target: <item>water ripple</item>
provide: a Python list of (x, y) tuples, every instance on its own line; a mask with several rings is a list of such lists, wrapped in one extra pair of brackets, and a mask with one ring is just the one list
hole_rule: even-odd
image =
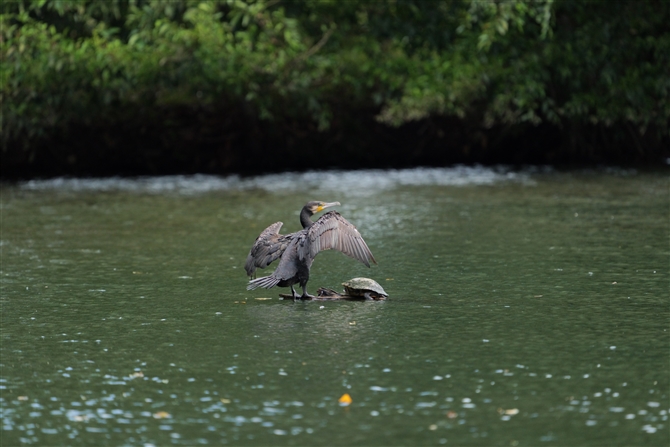
[(356, 194), (367, 194), (400, 186), (419, 186), (428, 185), (451, 186), (486, 185), (508, 181), (530, 183), (530, 171), (516, 172), (506, 167), (456, 166), (447, 168), (420, 168), (396, 170), (320, 171), (310, 171), (302, 173), (285, 173), (246, 177), (235, 175), (222, 177), (203, 174), (129, 178), (114, 177), (106, 178), (59, 178), (44, 180), (31, 180), (20, 184), (21, 189), (38, 191), (49, 190), (90, 191), (94, 192), (107, 191), (124, 191), (146, 193), (174, 193), (189, 195), (219, 191), (260, 189), (270, 192), (285, 192), (310, 190), (335, 191)]

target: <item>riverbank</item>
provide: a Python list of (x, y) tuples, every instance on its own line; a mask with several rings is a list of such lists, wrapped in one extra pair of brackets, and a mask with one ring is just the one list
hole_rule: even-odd
[(665, 165), (670, 155), (670, 141), (634, 138), (622, 129), (588, 129), (563, 132), (552, 126), (482, 129), (457, 120), (433, 119), (407, 124), (398, 128), (386, 126), (375, 121), (372, 115), (359, 114), (357, 119), (346, 116), (327, 131), (321, 132), (311, 129), (309, 124), (249, 122), (234, 116), (211, 113), (207, 115), (195, 113), (193, 119), (186, 118), (179, 126), (162, 127), (159, 123), (126, 122), (119, 126), (101, 127), (80, 127), (58, 137), (46, 140), (25, 150), (14, 146), (6, 147), (2, 154), (2, 180), (73, 176), (77, 177), (194, 174), (198, 173), (222, 175), (236, 173), (247, 175), (271, 172), (333, 169), (400, 168), (423, 166), (445, 166), (457, 164), (586, 166), (607, 165), (649, 167)]
[(670, 17), (670, 3), (649, 1), (583, 2), (564, 0), (485, 2), (423, 2), (415, 1), (345, 2), (334, 7), (330, 2), (220, 1), (90, 2), (45, 0), (40, 2), (4, 2), (0, 8), (0, 100), (2, 104), (2, 179), (60, 176), (81, 176), (256, 173), (314, 169), (392, 168), (459, 164), (657, 165), (670, 156), (670, 38), (666, 30)]

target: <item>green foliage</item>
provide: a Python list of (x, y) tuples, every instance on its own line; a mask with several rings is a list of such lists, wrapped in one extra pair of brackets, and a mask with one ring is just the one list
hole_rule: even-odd
[(249, 0), (202, 1), (198, 0), (22, 0), (2, 2), (0, 20), (2, 140), (5, 145), (28, 147), (57, 133), (64, 136), (73, 125), (113, 126), (118, 121), (157, 119), (165, 110), (183, 107), (221, 112), (243, 109), (250, 118), (270, 121), (290, 118), (313, 121), (320, 131), (330, 128), (336, 110), (374, 110), (378, 121), (393, 127), (432, 117), (454, 117), (482, 128), (548, 124), (564, 129), (589, 125), (622, 126), (639, 136), (651, 129), (667, 138), (670, 118), (670, 34), (664, 29), (670, 21), (669, 1), (636, 1), (602, 2), (555, 0), (444, 1), (388, 0), (366, 2)]
[(464, 116), (472, 113), (481, 117), (484, 126), (551, 123), (562, 127), (575, 122), (610, 126), (623, 123), (642, 133), (650, 126), (668, 136), (670, 64), (669, 34), (662, 30), (670, 18), (668, 2), (548, 2), (531, 3), (517, 2), (473, 2), (458, 29), (459, 35), (450, 47), (412, 56), (415, 71), (408, 74), (401, 97), (387, 102), (380, 116), (382, 121), (397, 125), (433, 114)]
[[(223, 99), (242, 99), (250, 103), (261, 116), (270, 117), (278, 97), (284, 97), (297, 89), (305, 77), (296, 76), (299, 56), (308, 50), (301, 37), (295, 20), (285, 17), (282, 9), (269, 10), (264, 3), (227, 2), (220, 5), (209, 2), (112, 2), (92, 2), (42, 1), (20, 6), (18, 13), (3, 13), (3, 101), (5, 105), (3, 138), (7, 141), (43, 136), (51, 127), (67, 127), (69, 123), (114, 120), (127, 113), (150, 114), (152, 109), (181, 105), (206, 104)], [(111, 28), (110, 23), (122, 9), (126, 12), (124, 28)], [(57, 14), (52, 21), (37, 20), (48, 13)]]

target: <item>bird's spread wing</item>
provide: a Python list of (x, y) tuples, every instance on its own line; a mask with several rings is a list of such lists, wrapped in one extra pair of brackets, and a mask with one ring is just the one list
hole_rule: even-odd
[(251, 278), (254, 274), (257, 268), (264, 268), (276, 260), (280, 258), (291, 240), (292, 235), (282, 235), (278, 233), (284, 223), (276, 222), (265, 229), (256, 240), (250, 251), (245, 264), (245, 270)]
[(356, 227), (334, 210), (325, 214), (312, 225), (308, 229), (306, 243), (302, 244), (299, 249), (299, 255), (300, 259), (304, 259), (309, 256), (312, 259), (321, 251), (332, 249), (339, 251), (361, 262), (369, 267), (370, 261), (376, 264), (376, 261), (367, 245), (358, 231)]

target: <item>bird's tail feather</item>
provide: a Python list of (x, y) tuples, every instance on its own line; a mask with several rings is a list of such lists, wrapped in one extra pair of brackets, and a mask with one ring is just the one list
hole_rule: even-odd
[(259, 288), (265, 288), (269, 289), (277, 285), (281, 280), (271, 275), (251, 280), (247, 286), (247, 290), (253, 290)]

